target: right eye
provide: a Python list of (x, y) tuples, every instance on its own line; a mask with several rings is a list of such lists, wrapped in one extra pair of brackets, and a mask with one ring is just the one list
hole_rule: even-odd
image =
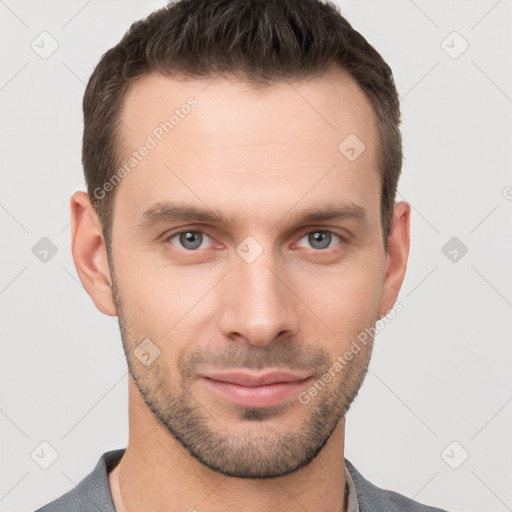
[[(202, 246), (206, 239), (210, 239), (209, 235), (202, 231), (187, 230), (185, 231), (177, 232), (167, 237), (165, 241), (177, 246), (181, 249), (188, 251), (192, 251), (209, 248)], [(172, 242), (176, 238), (177, 243)]]

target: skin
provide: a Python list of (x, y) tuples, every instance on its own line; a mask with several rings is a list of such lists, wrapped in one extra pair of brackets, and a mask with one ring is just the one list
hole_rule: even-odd
[[(269, 88), (254, 90), (244, 83), (223, 78), (179, 81), (153, 73), (140, 79), (129, 90), (121, 117), (130, 129), (123, 129), (123, 147), (128, 153), (140, 147), (154, 128), (193, 95), (199, 103), (117, 186), (113, 216), (112, 269), (109, 264), (100, 222), (85, 192), (76, 192), (71, 199), (73, 257), (81, 281), (100, 312), (118, 317), (129, 370), (129, 445), (119, 465), (120, 490), (126, 510), (236, 510), (261, 511), (346, 510), (344, 464), (345, 414), (362, 384), (371, 355), (371, 341), (306, 405), (295, 396), (274, 407), (240, 407), (210, 391), (199, 376), (200, 370), (228, 368), (301, 368), (318, 380), (366, 327), (372, 326), (394, 306), (403, 280), (409, 251), (410, 205), (397, 202), (386, 254), (382, 238), (380, 211), (381, 180), (378, 171), (378, 146), (375, 116), (368, 100), (351, 76), (333, 68), (311, 80), (274, 84)], [(177, 201), (233, 217), (233, 225), (176, 221), (140, 227), (142, 213), (162, 201)], [(365, 218), (345, 218), (297, 225), (294, 216), (312, 207), (322, 209), (327, 205), (359, 205), (365, 209)], [(352, 132), (367, 146), (355, 161), (349, 161), (337, 147)], [(161, 353), (148, 367), (133, 354), (140, 341), (149, 338)], [(235, 250), (250, 235), (263, 250), (256, 260), (249, 264)], [(191, 252), (176, 233), (207, 231), (199, 249)], [(333, 233), (325, 249), (315, 245), (309, 234), (320, 231)]]

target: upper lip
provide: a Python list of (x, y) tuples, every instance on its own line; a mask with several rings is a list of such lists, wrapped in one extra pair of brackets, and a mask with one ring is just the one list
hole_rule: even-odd
[(202, 376), (213, 380), (246, 386), (258, 386), (284, 382), (292, 382), (305, 380), (311, 376), (309, 374), (299, 373), (283, 370), (278, 370), (266, 371), (263, 373), (253, 373), (242, 370), (237, 371), (221, 372), (212, 372), (203, 374)]

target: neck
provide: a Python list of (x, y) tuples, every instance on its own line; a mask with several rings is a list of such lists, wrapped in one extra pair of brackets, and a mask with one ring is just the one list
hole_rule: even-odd
[(129, 420), (130, 430), (128, 446), (119, 464), (119, 490), (126, 512), (208, 510), (209, 512), (243, 510), (248, 512), (273, 511), (288, 512), (310, 510), (322, 510), (328, 512), (345, 512), (344, 420), (340, 421), (326, 444), (318, 455), (311, 463), (292, 473), (281, 477), (265, 479), (247, 479), (228, 477), (209, 469), (196, 459), (156, 421), (141, 399), (130, 378)]

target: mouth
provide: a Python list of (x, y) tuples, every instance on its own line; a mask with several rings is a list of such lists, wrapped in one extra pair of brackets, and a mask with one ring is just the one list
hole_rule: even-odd
[(301, 389), (305, 387), (312, 379), (312, 375), (281, 370), (267, 371), (260, 373), (254, 373), (240, 370), (227, 372), (211, 372), (200, 376), (207, 389), (224, 399), (242, 407), (267, 407), (279, 404), (289, 399), (297, 396)]

